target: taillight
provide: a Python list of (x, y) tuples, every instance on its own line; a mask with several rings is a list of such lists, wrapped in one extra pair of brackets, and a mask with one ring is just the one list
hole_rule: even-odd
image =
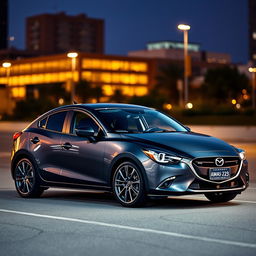
[(14, 141), (20, 137), (22, 133), (23, 132), (15, 132), (13, 135), (13, 139)]

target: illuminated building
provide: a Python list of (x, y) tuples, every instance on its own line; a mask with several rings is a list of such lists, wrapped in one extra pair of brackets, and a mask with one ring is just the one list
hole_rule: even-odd
[(73, 16), (67, 15), (63, 12), (55, 14), (42, 14), (26, 18), (26, 50), (37, 52), (44, 55), (62, 53), (72, 50), (93, 53), (104, 53), (104, 20), (102, 19), (89, 18), (85, 14), (81, 14)]
[(254, 0), (250, 0), (248, 1), (249, 5), (249, 60), (253, 61), (254, 64), (256, 64), (256, 1)]
[[(130, 56), (137, 57), (166, 59), (171, 60), (179, 61), (184, 59), (184, 46), (183, 42), (171, 41), (160, 41), (156, 42), (152, 42), (147, 44), (146, 49), (142, 50), (132, 51), (127, 54)], [(200, 50), (200, 44), (193, 43), (189, 43), (188, 46), (189, 55), (192, 61), (199, 62), (211, 63), (222, 64), (227, 64), (231, 63), (231, 55), (224, 53), (219, 53), (204, 51)]]
[[(154, 83), (154, 62), (148, 59), (103, 55), (98, 54), (78, 53), (75, 71), (73, 75), (75, 81), (86, 80), (92, 84), (92, 86), (101, 86), (106, 97), (113, 95), (116, 89), (119, 89), (125, 96), (142, 96), (147, 94), (150, 86)], [(12, 63), (8, 80), (6, 74), (6, 69), (2, 67), (0, 69), (0, 85), (8, 84), (8, 87), (11, 94), (11, 98), (16, 100), (26, 98), (27, 87), (31, 85), (36, 85), (60, 83), (64, 83), (68, 84), (72, 80), (71, 61), (66, 54), (61, 54), (57, 55), (54, 55), (23, 59), (12, 61)]]
[(9, 48), (8, 47), (8, 0), (1, 0), (0, 3), (0, 36), (0, 50)]

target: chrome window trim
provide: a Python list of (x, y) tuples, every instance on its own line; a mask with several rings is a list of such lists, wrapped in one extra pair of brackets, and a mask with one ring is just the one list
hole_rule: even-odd
[(199, 176), (194, 168), (192, 162), (196, 159), (191, 160), (183, 158), (181, 161), (182, 162), (188, 165), (191, 170), (198, 179), (208, 182), (216, 184), (221, 184), (232, 180), (237, 178), (240, 174), (244, 160), (241, 159), (240, 165), (236, 175), (233, 177), (229, 179), (222, 181), (219, 182), (206, 179)]

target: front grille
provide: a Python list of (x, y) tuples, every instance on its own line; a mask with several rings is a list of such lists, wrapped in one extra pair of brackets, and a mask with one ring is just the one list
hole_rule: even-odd
[(205, 179), (208, 179), (209, 175), (209, 168), (215, 168), (219, 167), (215, 162), (216, 158), (223, 158), (224, 162), (225, 163), (221, 166), (221, 168), (225, 167), (229, 167), (231, 170), (231, 178), (235, 176), (239, 168), (240, 163), (241, 159), (240, 161), (239, 157), (208, 157), (206, 158), (197, 158), (192, 161), (193, 166), (195, 170), (199, 176)]

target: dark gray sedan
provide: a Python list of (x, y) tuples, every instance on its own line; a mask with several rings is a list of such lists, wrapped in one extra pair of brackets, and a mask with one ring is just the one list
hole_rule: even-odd
[(40, 116), (21, 132), (14, 133), (13, 140), (12, 161), (11, 170), (17, 191), (22, 197), (39, 197), (48, 187), (58, 187), (96, 189), (113, 192), (117, 200), (124, 206), (138, 206), (143, 204), (148, 196), (166, 197), (170, 195), (181, 195), (201, 193), (214, 202), (226, 202), (231, 200), (248, 187), (249, 180), (248, 167), (244, 151), (236, 148), (219, 139), (206, 135), (195, 133), (172, 118), (154, 109), (141, 106), (122, 104), (79, 104), (56, 108)]

